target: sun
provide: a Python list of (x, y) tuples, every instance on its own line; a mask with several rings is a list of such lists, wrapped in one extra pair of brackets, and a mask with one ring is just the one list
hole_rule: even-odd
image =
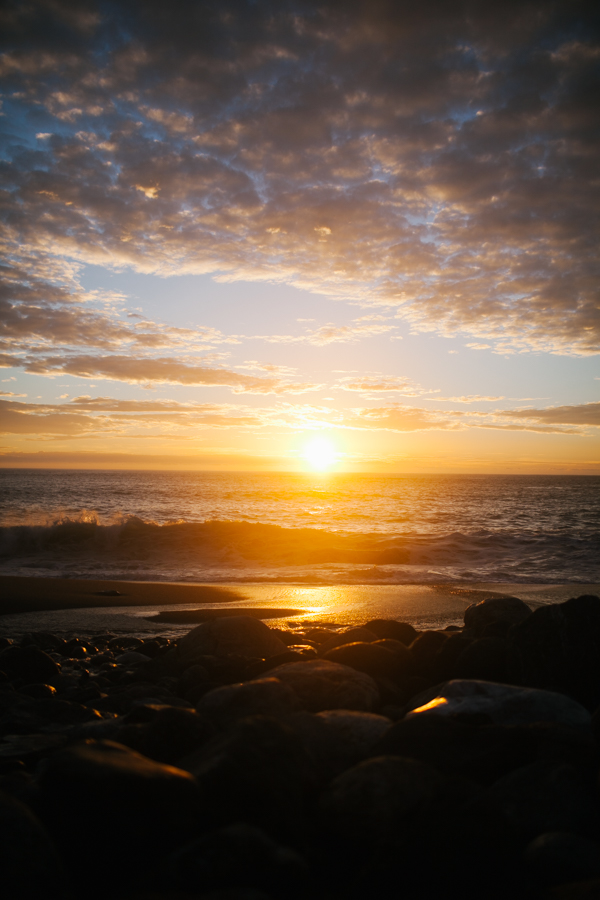
[(304, 455), (306, 459), (314, 469), (323, 470), (329, 467), (336, 459), (337, 454), (333, 444), (329, 439), (322, 437), (315, 437), (305, 446)]

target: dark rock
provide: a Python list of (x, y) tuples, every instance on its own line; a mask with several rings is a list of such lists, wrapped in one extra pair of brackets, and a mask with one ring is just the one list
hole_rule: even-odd
[(511, 625), (519, 624), (531, 614), (531, 610), (521, 599), (514, 597), (497, 597), (483, 600), (471, 605), (465, 610), (464, 617), (465, 626), (475, 634), (480, 635), (488, 624), (496, 622), (507, 622)]
[(113, 688), (107, 696), (96, 703), (96, 707), (99, 711), (120, 714), (124, 714), (130, 711), (136, 702), (157, 703), (168, 703), (174, 699), (169, 691), (157, 684), (147, 683), (135, 683)]
[(180, 758), (187, 756), (214, 736), (215, 728), (207, 719), (197, 714), (193, 710), (168, 706), (159, 708), (145, 729), (139, 750), (142, 754), (156, 761), (174, 766)]
[(22, 735), (11, 735), (0, 743), (0, 762), (19, 761), (32, 766), (66, 744), (67, 738), (66, 734), (33, 733)]
[(346, 665), (375, 677), (385, 677), (394, 678), (404, 675), (409, 671), (412, 664), (412, 655), (409, 649), (399, 643), (403, 650), (399, 652), (393, 652), (383, 647), (377, 642), (373, 643), (357, 642), (337, 647), (323, 654), (323, 658), (338, 663)]
[(569, 694), (593, 712), (600, 704), (600, 597), (585, 595), (562, 603), (538, 608), (526, 619), (510, 630), (509, 672), (512, 682)]
[(550, 832), (539, 835), (526, 847), (523, 857), (527, 872), (534, 882), (545, 887), (550, 887), (562, 884), (600, 878), (600, 848), (596, 842), (569, 832)]
[(203, 623), (182, 638), (178, 644), (178, 652), (182, 659), (191, 659), (201, 654), (207, 654), (219, 656), (231, 654), (247, 657), (267, 658), (286, 651), (286, 645), (260, 620), (247, 616), (217, 618)]
[(470, 717), (483, 714), (489, 722), (504, 725), (516, 725), (537, 722), (553, 722), (576, 728), (588, 729), (591, 725), (591, 717), (583, 706), (563, 694), (477, 680), (454, 680), (435, 688), (412, 701), (415, 705), (408, 717), (429, 715)]
[(291, 687), (298, 697), (302, 708), (316, 712), (329, 709), (345, 709), (371, 711), (376, 707), (379, 701), (379, 692), (376, 684), (371, 677), (350, 667), (327, 660), (320, 659), (287, 664), (272, 670), (271, 675)]
[(268, 715), (277, 718), (290, 713), (299, 707), (299, 699), (292, 688), (278, 679), (272, 677), (238, 684), (223, 686), (210, 691), (201, 698), (196, 707), (197, 711), (201, 714), (225, 727), (240, 718), (253, 715)]
[(447, 638), (439, 647), (432, 661), (432, 674), (437, 683), (446, 681), (456, 677), (455, 666), (457, 660), (472, 642), (472, 639), (460, 633), (449, 634)]
[(49, 836), (39, 820), (27, 806), (13, 798), (0, 793), (0, 844), (2, 855), (2, 864), (0, 878), (3, 895), (11, 900), (32, 900), (32, 898), (59, 898), (63, 896), (63, 881), (59, 861)]
[(64, 644), (60, 651), (65, 658), (82, 659), (88, 656), (91, 649), (89, 645), (78, 638), (73, 638)]
[(306, 639), (318, 645), (323, 644), (332, 637), (334, 633), (328, 629), (320, 628), (313, 628), (308, 631), (304, 635)]
[(50, 652), (57, 652), (62, 653), (65, 644), (64, 640), (53, 634), (48, 632), (32, 632), (26, 635), (28, 642), (33, 644), (43, 651)]
[(317, 713), (316, 717), (325, 723), (330, 730), (334, 732), (343, 744), (348, 761), (351, 766), (367, 757), (376, 745), (383, 737), (392, 725), (391, 720), (383, 716), (365, 712), (342, 710), (328, 710)]
[(60, 668), (47, 653), (32, 645), (23, 647), (12, 645), (0, 651), (0, 670), (4, 671), (11, 679), (20, 679), (24, 684), (43, 683), (53, 684), (60, 673)]
[(115, 657), (115, 662), (120, 665), (129, 666), (150, 661), (150, 657), (138, 651), (127, 651)]
[(20, 693), (24, 694), (35, 699), (50, 699), (56, 695), (56, 688), (47, 684), (30, 684), (21, 688)]
[(206, 890), (225, 889), (236, 887), (263, 889), (287, 896), (294, 896), (305, 887), (306, 863), (296, 852), (278, 844), (261, 829), (244, 823), (238, 823), (212, 832), (187, 845), (174, 853), (170, 860), (170, 879), (176, 888), (205, 896)]
[(338, 839), (361, 847), (393, 841), (406, 836), (414, 825), (416, 817), (422, 814), (442, 789), (445, 779), (436, 769), (420, 761), (392, 756), (381, 756), (364, 761), (335, 778), (321, 798), (320, 809), (326, 830)]
[(505, 683), (508, 679), (508, 667), (507, 663), (508, 645), (505, 639), (498, 637), (483, 637), (474, 641), (467, 647), (463, 651), (456, 661), (454, 668), (454, 678), (477, 679)]
[[(264, 660), (259, 660), (248, 665), (244, 671), (244, 676), (249, 679), (255, 679), (284, 663), (300, 661), (307, 658), (304, 653), (289, 649), (282, 653)], [(311, 655), (314, 659), (317, 656), (314, 650)]]
[(272, 718), (256, 716), (241, 720), (225, 733), (217, 737), (191, 755), (180, 760), (179, 764), (197, 777), (205, 811), (217, 826), (243, 821), (266, 828), (269, 833), (296, 833), (302, 830), (305, 816), (316, 782), (314, 766), (292, 729)]
[(379, 639), (392, 639), (408, 646), (414, 641), (418, 634), (412, 625), (394, 620), (376, 619), (366, 623), (364, 627), (375, 634)]
[(525, 728), (496, 726), (492, 725), (482, 726), (461, 722), (452, 717), (429, 715), (413, 715), (395, 723), (373, 749), (373, 753), (381, 755), (394, 755), (421, 760), (448, 774), (464, 777), (483, 784), (490, 784), (513, 770), (532, 762), (537, 758), (538, 741), (534, 733)]
[(589, 786), (573, 766), (539, 761), (514, 771), (502, 778), (474, 799), (468, 806), (475, 815), (486, 812), (502, 818), (506, 821), (520, 843), (525, 845), (541, 834), (552, 831), (587, 831), (594, 822), (594, 809)]
[(203, 666), (195, 664), (185, 669), (178, 681), (176, 690), (179, 695), (187, 699), (192, 703), (196, 703), (205, 692), (209, 690), (210, 678), (207, 669)]
[(378, 636), (372, 632), (365, 628), (353, 628), (346, 631), (335, 634), (319, 645), (319, 654), (322, 655), (339, 646), (352, 643), (361, 642), (371, 642), (377, 640)]
[(416, 674), (427, 677), (433, 674), (435, 660), (443, 645), (449, 638), (448, 634), (435, 631), (426, 631), (419, 634), (409, 647), (413, 655)]
[(87, 892), (105, 897), (106, 884), (90, 882), (89, 872), (97, 866), (99, 848), (119, 877), (120, 886), (129, 879), (151, 879), (161, 858), (199, 833), (201, 819), (198, 789), (194, 779), (187, 772), (151, 761), (121, 745), (108, 741), (88, 741), (55, 753), (47, 762), (39, 777), (39, 814), (67, 859), (76, 884), (78, 879), (85, 878)]

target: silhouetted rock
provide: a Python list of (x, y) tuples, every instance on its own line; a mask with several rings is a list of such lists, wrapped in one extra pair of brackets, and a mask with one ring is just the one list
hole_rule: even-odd
[(39, 775), (39, 809), (42, 820), (51, 832), (74, 877), (73, 884), (85, 876), (87, 890), (96, 895), (106, 896), (106, 884), (89, 882), (88, 873), (97, 867), (99, 848), (113, 871), (118, 872), (121, 885), (129, 879), (150, 878), (160, 859), (198, 833), (201, 817), (198, 788), (193, 777), (187, 772), (151, 761), (121, 745), (107, 741), (87, 741), (54, 754)]
[(20, 679), (23, 684), (42, 683), (54, 684), (60, 673), (60, 667), (47, 653), (32, 645), (22, 647), (13, 644), (0, 651), (0, 671), (4, 672), (12, 679)]
[(591, 728), (591, 717), (583, 706), (565, 695), (559, 693), (476, 680), (453, 680), (420, 696), (425, 702), (414, 708), (409, 717), (428, 715), (469, 717), (483, 715), (492, 723), (506, 725), (516, 725), (537, 722), (553, 722), (577, 728)]
[(347, 644), (359, 642), (370, 642), (375, 641), (379, 637), (365, 627), (359, 627), (350, 629), (346, 631), (335, 634), (327, 640), (320, 644), (319, 649), (319, 654), (322, 655), (335, 648)]
[(478, 679), (502, 683), (508, 681), (508, 666), (507, 662), (508, 644), (504, 638), (496, 637), (483, 637), (474, 641), (466, 647), (456, 661), (454, 667), (454, 677), (464, 679)]
[(383, 676), (392, 678), (406, 674), (410, 670), (413, 659), (410, 650), (402, 644), (397, 644), (402, 650), (392, 652), (376, 642), (374, 643), (357, 642), (339, 646), (323, 654), (323, 658), (338, 663), (346, 665), (375, 677)]
[(379, 700), (379, 692), (376, 684), (371, 677), (350, 667), (329, 660), (319, 659), (283, 665), (271, 671), (271, 675), (292, 688), (297, 695), (303, 708), (315, 712), (330, 709), (345, 709), (370, 711), (377, 707)]
[(340, 709), (318, 712), (316, 717), (325, 723), (343, 743), (345, 752), (350, 764), (354, 764), (368, 756), (378, 742), (382, 738), (392, 725), (391, 720), (381, 715), (363, 712)]
[(465, 610), (464, 617), (465, 627), (479, 636), (489, 624), (497, 622), (504, 622), (513, 625), (520, 623), (531, 614), (531, 609), (521, 599), (514, 597), (498, 597), (483, 600), (471, 605)]
[(32, 898), (43, 897), (52, 900), (63, 896), (63, 881), (61, 867), (54, 847), (46, 830), (38, 819), (27, 806), (13, 798), (0, 792), (0, 844), (2, 860), (0, 875), (0, 887), (7, 900), (32, 900)]
[(305, 887), (306, 864), (297, 852), (278, 844), (261, 829), (244, 823), (238, 823), (214, 831), (181, 848), (171, 856), (169, 869), (172, 882), (178, 889), (205, 896), (207, 890), (225, 890), (236, 887), (262, 889), (275, 892), (277, 896), (294, 896)]
[(546, 887), (600, 878), (600, 847), (596, 842), (582, 836), (568, 832), (555, 831), (541, 834), (526, 847), (523, 857), (527, 873), (536, 884)]
[(248, 615), (218, 618), (202, 623), (187, 634), (178, 643), (179, 656), (184, 660), (191, 659), (200, 654), (220, 656), (230, 654), (251, 658), (267, 658), (287, 651), (286, 645), (261, 621)]
[(584, 705), (591, 711), (600, 705), (600, 597), (585, 595), (559, 604), (539, 607), (526, 619), (510, 630), (509, 675), (515, 683), (567, 693)]
[(189, 754), (212, 738), (216, 728), (205, 718), (189, 709), (166, 706), (158, 710), (146, 727), (139, 748), (141, 753), (156, 761), (170, 765), (176, 765), (179, 759)]
[(406, 623), (393, 620), (383, 619), (376, 619), (365, 623), (364, 627), (375, 634), (378, 638), (383, 639), (390, 638), (408, 646), (414, 641), (418, 634), (412, 625)]
[(290, 713), (300, 706), (299, 699), (292, 687), (273, 677), (238, 684), (223, 686), (212, 690), (203, 696), (196, 706), (198, 712), (223, 726), (246, 716), (263, 714), (278, 717)]
[(421, 632), (410, 645), (410, 649), (413, 655), (416, 674), (418, 674), (426, 677), (433, 674), (435, 662), (435, 660), (445, 642), (450, 638), (448, 634), (435, 631)]

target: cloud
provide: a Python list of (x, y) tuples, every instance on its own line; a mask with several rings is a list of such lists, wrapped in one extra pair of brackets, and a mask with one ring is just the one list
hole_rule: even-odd
[(434, 393), (421, 387), (408, 377), (398, 376), (371, 375), (363, 376), (348, 376), (338, 380), (337, 386), (343, 390), (348, 391), (368, 393), (378, 393), (382, 392), (393, 393), (400, 393), (406, 396), (416, 396)]
[[(33, 120), (40, 140), (18, 133), (9, 141), (1, 175), (6, 206), (3, 235), (5, 255), (13, 264), (7, 329), (14, 340), (80, 341), (109, 351), (121, 340), (157, 347), (165, 335), (152, 327), (139, 337), (105, 313), (72, 309), (59, 284), (57, 259), (161, 273), (213, 272), (222, 278), (287, 282), (359, 304), (394, 309), (417, 330), (466, 335), (498, 352), (535, 349), (572, 355), (599, 351), (595, 164), (598, 30), (591, 6), (570, 0), (422, 5), (412, 10), (388, 0), (373, 4), (246, 4), (225, 0), (217, 5), (180, 0), (177, 15), (166, 16), (160, 0), (111, 7), (109, 19), (102, 2), (75, 0), (70, 4), (16, 1), (3, 19), (5, 49), (0, 61), (6, 108), (17, 124)], [(318, 345), (383, 333), (390, 325), (366, 323), (315, 329), (301, 339)], [(36, 269), (35, 256), (51, 262)]]
[(349, 325), (339, 325), (332, 322), (312, 330), (307, 330), (303, 335), (265, 335), (255, 336), (255, 339), (264, 340), (271, 343), (308, 343), (317, 346), (323, 346), (333, 343), (345, 343), (356, 342), (364, 338), (383, 334), (394, 330), (396, 326), (386, 322), (386, 317), (379, 315), (368, 315), (356, 319)]
[(230, 387), (234, 393), (281, 394), (288, 393), (297, 394), (317, 390), (321, 385), (288, 382), (276, 377), (249, 376), (222, 368), (212, 367), (191, 363), (187, 364), (171, 357), (150, 358), (114, 355), (100, 356), (83, 355), (79, 356), (57, 356), (18, 358), (7, 358), (5, 365), (22, 365), (27, 372), (40, 375), (66, 374), (84, 378), (103, 378), (135, 384), (169, 383), (174, 384)]
[(600, 402), (590, 402), (584, 404), (554, 407), (539, 409), (530, 408), (504, 411), (504, 416), (516, 419), (524, 419), (536, 422), (557, 425), (570, 425), (600, 427)]

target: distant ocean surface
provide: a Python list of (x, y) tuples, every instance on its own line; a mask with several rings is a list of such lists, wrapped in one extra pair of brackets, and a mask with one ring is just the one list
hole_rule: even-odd
[(0, 470), (0, 574), (127, 580), (210, 582), (277, 582), (317, 584), (391, 584), (459, 582), (592, 583), (600, 581), (600, 477), (439, 475), (410, 476), (327, 474), (45, 470), (4, 470)]

